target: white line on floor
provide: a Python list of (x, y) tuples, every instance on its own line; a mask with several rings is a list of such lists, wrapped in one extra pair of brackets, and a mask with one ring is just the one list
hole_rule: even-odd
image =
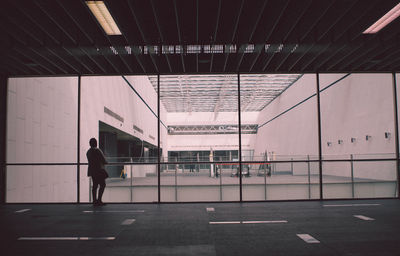
[(17, 213), (21, 213), (26, 212), (32, 210), (30, 209), (22, 209), (14, 212)]
[(134, 210), (118, 211), (96, 211), (86, 210), (88, 211), (83, 211), (83, 213), (142, 213), (146, 211), (143, 210)]
[(223, 221), (219, 222), (209, 222), (209, 224), (239, 224), (242, 222), (238, 221)]
[(131, 225), (134, 221), (135, 223), (135, 219), (128, 219), (124, 220), (121, 224), (122, 225)]
[(285, 220), (277, 220), (273, 221), (242, 221), (243, 224), (259, 224), (266, 223), (264, 224), (275, 223), (287, 223), (287, 221)]
[(285, 220), (277, 220), (273, 221), (223, 221), (213, 222), (209, 222), (209, 224), (265, 224), (282, 223), (287, 223), (287, 221)]
[(327, 205), (322, 205), (325, 207), (346, 207), (361, 206), (379, 206), (382, 204), (339, 204), (333, 205), (335, 204), (329, 205), (329, 204)]
[(116, 237), (79, 237), (79, 240), (115, 240)]
[(310, 235), (308, 234), (298, 234), (296, 235), (307, 243), (320, 243), (320, 241), (319, 241)]
[(213, 212), (216, 210), (214, 208), (210, 207), (211, 208), (206, 208), (207, 212)]
[(353, 215), (353, 216), (362, 220), (371, 221), (376, 219), (374, 219), (366, 216), (360, 215)]
[(19, 240), (26, 241), (41, 241), (45, 240), (49, 241), (53, 240), (62, 241), (68, 241), (91, 240), (115, 240), (115, 237), (21, 237), (17, 239)]

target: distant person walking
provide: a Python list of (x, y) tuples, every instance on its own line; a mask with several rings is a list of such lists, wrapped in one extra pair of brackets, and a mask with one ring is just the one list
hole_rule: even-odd
[[(104, 157), (103, 153), (97, 146), (97, 141), (95, 138), (91, 138), (89, 142), (91, 148), (88, 150), (86, 155), (88, 160), (88, 171), (87, 175), (92, 177), (93, 187), (92, 186), (93, 206), (99, 206), (106, 205), (102, 202), (102, 198), (106, 185), (105, 180), (108, 176), (107, 172), (105, 171), (104, 166), (107, 162)], [(100, 186), (97, 198), (97, 189), (100, 184)]]

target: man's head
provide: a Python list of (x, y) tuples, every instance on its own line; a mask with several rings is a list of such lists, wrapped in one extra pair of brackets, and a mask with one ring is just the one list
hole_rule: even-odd
[(97, 147), (97, 140), (95, 138), (91, 138), (89, 142), (90, 146), (93, 147)]

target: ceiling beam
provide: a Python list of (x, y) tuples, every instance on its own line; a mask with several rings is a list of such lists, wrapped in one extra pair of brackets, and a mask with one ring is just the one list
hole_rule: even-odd
[[(385, 70), (389, 68), (392, 72), (394, 67), (395, 68), (393, 65), (395, 63), (400, 59), (400, 51), (398, 50), (398, 46), (393, 46), (392, 48), (387, 50), (387, 52), (391, 52), (387, 55), (390, 56), (392, 57), (384, 62), (381, 60), (379, 60), (375, 63), (370, 64), (365, 67), (365, 70)], [(384, 65), (380, 64), (382, 63), (386, 63)]]
[(337, 1), (331, 1), (331, 3), (327, 5), (325, 5), (326, 7), (323, 11), (319, 10), (316, 11), (320, 14), (317, 19), (315, 19), (312, 26), (310, 26), (306, 33), (305, 32), (301, 38), (300, 37), (300, 42), (303, 42), (314, 28), (318, 25), (321, 20), (327, 13), (336, 2)]
[[(75, 43), (76, 47), (82, 52), (105, 74), (109, 73), (106, 69), (107, 64), (106, 63), (116, 71), (117, 74), (122, 72), (116, 67), (115, 63), (118, 58), (111, 53), (111, 50), (108, 49), (104, 51), (103, 47), (99, 47), (96, 43), (92, 36), (88, 34), (88, 31), (93, 31), (91, 32), (97, 33), (97, 37), (102, 39), (105, 43), (107, 40), (110, 46), (111, 44), (108, 38), (104, 36), (103, 30), (90, 12), (88, 8), (84, 2), (70, 2), (72, 3), (76, 3), (80, 6), (71, 6), (62, 1), (56, 0), (57, 5), (62, 8), (67, 16), (78, 29), (88, 40), (91, 44), (90, 48), (98, 49), (95, 51), (91, 51), (101, 56), (103, 60), (101, 64), (97, 61), (95, 56), (94, 56), (84, 48), (80, 47), (77, 41)], [(59, 20), (55, 17), (54, 17), (52, 12), (46, 11), (48, 15), (57, 26), (66, 33), (69, 34)], [(92, 24), (89, 30), (87, 22), (81, 22), (86, 20)], [(114, 61), (109, 59), (109, 55), (114, 57)], [(87, 28), (82, 28), (83, 24), (86, 24)], [(81, 15), (79, 18), (74, 16)], [(71, 8), (75, 10), (71, 12)], [(81, 11), (75, 11), (76, 9)], [(72, 13), (76, 15), (72, 16)], [(71, 38), (73, 36), (68, 36)]]
[[(346, 67), (351, 67), (355, 69), (355, 70), (373, 59), (388, 50), (387, 49), (386, 47), (381, 48), (382, 44), (386, 44), (382, 42), (383, 43), (378, 43), (374, 44), (375, 46), (376, 47), (372, 47), (372, 45), (366, 49), (362, 49), (360, 50), (361, 52), (358, 56), (353, 58), (348, 62), (344, 65), (341, 66)], [(394, 45), (391, 50), (394, 50), (398, 48), (398, 46)], [(357, 64), (354, 67), (353, 64)], [(368, 57), (365, 56), (370, 56)]]
[[(274, 23), (272, 29), (271, 28), (263, 41), (264, 42), (268, 42), (272, 34), (279, 22), (279, 21), (284, 13), (284, 12), (289, 4), (290, 0), (287, 0), (284, 5)], [(251, 63), (249, 71), (253, 69), (253, 67), (261, 55), (261, 54), (263, 51), (260, 51), (254, 58), (253, 62)], [(267, 64), (269, 63), (268, 58), (268, 56), (265, 51), (264, 50), (266, 56), (267, 55)], [(264, 68), (262, 68), (262, 71), (266, 69)], [(266, 65), (263, 66), (266, 67)]]
[[(31, 15), (27, 12), (25, 8), (19, 8), (18, 6), (14, 5), (14, 7), (26, 17), (34, 24), (45, 34), (57, 44), (61, 45), (60, 40), (55, 37), (54, 34), (49, 32), (50, 30), (48, 26), (52, 25), (50, 24), (45, 25), (48, 27), (44, 28), (42, 24), (41, 24)], [(65, 60), (65, 56), (62, 57), (61, 58), (59, 54), (49, 48), (45, 49), (52, 54), (58, 59), (66, 65), (77, 73), (79, 73), (79, 71), (75, 68), (76, 67)], [(76, 58), (72, 55), (71, 56), (79, 63)], [(43, 11), (43, 10), (40, 5), (38, 7)], [(62, 46), (63, 50), (64, 49), (66, 48)], [(46, 14), (47, 16), (47, 12), (44, 12)]]
[[(54, 63), (46, 57), (42, 55), (42, 54), (38, 52), (32, 47), (25, 46), (25, 49), (30, 50), (40, 57), (39, 59), (34, 57), (35, 56), (30, 55), (29, 51), (25, 52), (15, 49), (17, 51), (22, 55), (24, 56), (34, 63), (39, 62), (41, 63), (39, 64), (49, 72), (53, 74), (62, 73), (67, 73), (66, 71), (57, 64)], [(21, 30), (25, 33), (32, 37), (32, 38), (38, 42), (42, 41), (34, 34), (26, 28), (19, 25), (19, 23), (14, 20), (10, 20), (10, 22), (14, 24), (17, 29)], [(2, 26), (7, 33), (11, 35), (15, 35), (16, 31), (10, 31), (11, 26), (7, 26), (7, 24), (3, 22), (1, 22), (0, 26)], [(51, 70), (47, 67), (49, 63), (54, 69), (55, 67), (56, 71), (52, 70)], [(18, 40), (20, 41), (21, 45), (25, 45), (25, 41), (22, 39)], [(46, 64), (42, 63), (44, 58), (48, 63)]]
[(62, 57), (59, 56), (55, 51), (56, 50), (53, 50), (49, 48), (48, 47), (47, 51), (53, 54), (53, 55), (67, 66), (77, 74), (80, 74), (81, 72), (81, 71), (77, 69), (74, 65), (70, 64), (66, 59), (67, 59), (65, 55)]
[[(94, 45), (97, 49), (97, 52), (101, 54), (104, 58), (110, 65), (118, 74), (123, 74), (120, 69), (116, 66), (116, 61), (117, 57), (113, 54), (109, 48), (105, 49), (102, 47), (98, 47), (95, 42)], [(88, 15), (88, 20), (90, 20), (93, 25), (93, 27), (97, 27), (97, 31), (100, 31), (102, 36), (101, 37), (103, 40), (108, 41), (109, 45), (112, 45), (109, 39), (94, 16), (90, 14), (90, 11), (88, 7), (83, 1), (79, 1), (81, 5), (77, 8), (83, 8), (81, 9), (85, 10)], [(110, 59), (110, 55), (111, 56), (113, 60)]]
[[(366, 62), (360, 62), (360, 58), (374, 52), (368, 60), (372, 59), (380, 54), (386, 50), (385, 46), (382, 49), (382, 44), (385, 45), (384, 41), (396, 40), (397, 33), (398, 32), (394, 31), (390, 34), (386, 34), (387, 38), (386, 40), (378, 34), (372, 35), (363, 35), (360, 31), (357, 36), (352, 39), (355, 41), (358, 39), (363, 42), (359, 47), (352, 47), (352, 50), (342, 58), (329, 66), (328, 70), (332, 68), (332, 70), (335, 66), (340, 65), (345, 68), (353, 65), (351, 64), (359, 61), (359, 64), (355, 67), (358, 68)], [(379, 4), (377, 4), (371, 9), (377, 8)], [(366, 15), (370, 12), (365, 12), (364, 15)], [(364, 49), (366, 45), (369, 49)], [(346, 62), (347, 64), (341, 64)]]
[[(92, 67), (89, 66), (82, 58), (78, 59), (72, 52), (71, 54), (71, 51), (66, 48), (67, 47), (62, 46), (62, 49), (65, 50), (66, 53), (71, 56), (77, 61), (78, 65), (80, 65), (90, 72), (88, 73), (95, 74), (95, 72)], [(82, 70), (79, 72), (82, 73)]]
[[(349, 46), (349, 44), (344, 44), (335, 48), (337, 49), (335, 51), (327, 57), (324, 57), (324, 58), (319, 64), (317, 68), (318, 70), (322, 68), (327, 62), (328, 64), (330, 60), (334, 58), (337, 54), (345, 52), (343, 50), (347, 48), (352, 49), (355, 47), (355, 44), (351, 45), (353, 46)], [(337, 63), (341, 61), (346, 58), (346, 57), (352, 53), (352, 51), (350, 51), (350, 52), (346, 54), (345, 53), (343, 57), (336, 58), (338, 59), (334, 62)], [(328, 70), (336, 64), (332, 64), (326, 69)], [(362, 44), (360, 44), (360, 47), (362, 47)]]
[(370, 69), (374, 70), (375, 69), (379, 69), (378, 66), (382, 64), (379, 63), (388, 63), (383, 66), (380, 68), (385, 68), (388, 66), (389, 66), (396, 61), (396, 57), (395, 59), (394, 56), (399, 56), (400, 54), (400, 49), (396, 46), (394, 50), (392, 46), (392, 49), (387, 50), (388, 52), (388, 54), (382, 59), (376, 63), (375, 64), (373, 63), (369, 65), (366, 66), (366, 70), (370, 70)]
[[(110, 64), (116, 70), (118, 74), (122, 74), (126, 73), (122, 71), (121, 68), (117, 67), (117, 60), (120, 60), (123, 64), (129, 71), (129, 72), (133, 73), (133, 72), (130, 66), (120, 54), (114, 54), (114, 52), (109, 48), (105, 48), (107, 49), (100, 48), (100, 51), (106, 59), (108, 59)], [(97, 21), (93, 14), (88, 16), (90, 16), (93, 23), (95, 23), (98, 29), (99, 30), (103, 32), (102, 34), (105, 39), (109, 44), (109, 46), (113, 46), (115, 50), (115, 47), (111, 41), (109, 36), (105, 34), (104, 30), (103, 29)], [(81, 7), (85, 9), (86, 9), (88, 14), (91, 13), (91, 12), (86, 4), (82, 1), (80, 1), (81, 3)], [(109, 11), (112, 16), (112, 12), (111, 10), (107, 5), (105, 2), (107, 8)], [(124, 37), (126, 42), (127, 42), (125, 35), (122, 36)], [(110, 58), (113, 60), (109, 60)]]
[[(48, 18), (63, 32), (63, 36), (64, 35), (75, 45), (77, 45), (77, 40), (62, 26), (56, 21), (50, 13), (54, 14), (54, 12), (50, 12), (46, 10), (46, 9), (43, 5), (43, 3), (40, 3), (36, 1), (33, 1), (36, 6), (44, 13), (45, 13)], [(65, 43), (64, 41), (63, 43)]]
[[(212, 40), (211, 44), (212, 42), (211, 48), (214, 43), (215, 45), (218, 30), (220, 17), (221, 10), (222, 0), (218, 0), (218, 8), (216, 22), (215, 28)], [(211, 53), (211, 58), (209, 72), (212, 72), (212, 70), (214, 62), (214, 52)]]
[[(65, 2), (60, 1), (56, 0), (57, 3), (64, 11), (75, 25), (89, 41), (94, 47), (98, 48), (95, 44), (95, 42), (93, 38), (86, 32), (91, 30), (86, 30), (82, 27), (82, 23), (77, 20), (71, 13), (74, 13), (71, 11), (67, 9), (69, 8), (65, 6)], [(104, 66), (104, 65), (105, 64), (101, 65), (94, 59), (94, 57), (89, 54), (88, 53), (84, 48), (80, 47), (77, 44), (77, 49), (78, 49), (88, 57), (105, 75), (107, 72)], [(63, 29), (63, 27), (55, 20), (54, 20), (51, 15), (50, 17), (55, 24), (61, 29)], [(109, 61), (103, 56), (103, 57), (109, 64)]]
[(183, 45), (181, 33), (180, 27), (179, 16), (177, 8), (176, 0), (173, 0), (174, 9), (175, 17), (177, 28), (179, 43), (181, 46), (181, 52), (180, 57), (181, 55), (181, 61), (184, 74), (185, 72), (186, 74), (186, 70), (183, 53), (184, 49), (183, 50)]
[[(234, 39), (236, 35), (237, 29), (239, 24), (240, 18), (243, 8), (244, 4), (244, 0), (242, 0), (240, 5), (238, 13), (236, 17), (235, 23), (232, 35), (230, 43), (233, 43)], [(229, 56), (230, 56), (230, 53), (225, 53), (225, 56), (223, 68), (223, 72), (225, 72)], [(237, 52), (239, 49), (239, 47), (237, 47)]]
[[(9, 71), (10, 70), (15, 75), (19, 74), (17, 73), (19, 72), (23, 74), (23, 75), (27, 75), (32, 74), (27, 70), (30, 69), (37, 74), (41, 74), (35, 69), (33, 69), (28, 66), (21, 63), (19, 59), (17, 59), (11, 54), (5, 55), (7, 54), (2, 54), (2, 59), (5, 60), (3, 64), (4, 67), (10, 67)], [(16, 71), (14, 70), (18, 70), (18, 72), (14, 72)]]
[[(62, 8), (72, 21), (75, 25), (82, 33), (88, 40), (93, 46), (94, 42), (93, 40), (86, 32), (70, 13), (62, 4), (60, 4), (59, 0), (56, 0), (56, 2), (60, 8)], [(88, 70), (93, 74), (94, 73), (93, 67), (89, 67), (89, 64), (86, 64), (84, 60), (82, 58), (78, 58), (74, 56), (74, 54), (70, 52), (71, 51), (67, 49), (67, 47), (62, 46), (65, 51), (66, 51), (72, 56)], [(79, 47), (76, 47), (76, 49), (83, 53), (86, 56), (104, 73), (106, 73), (105, 69), (101, 66), (90, 56), (84, 51)], [(61, 29), (62, 29), (62, 26), (55, 20), (52, 17), (49, 13), (45, 14), (52, 20), (55, 25)]]
[[(56, 25), (58, 29), (60, 29), (63, 33), (65, 35), (76, 45), (77, 41), (72, 37), (69, 32), (65, 30), (63, 26), (59, 26), (61, 25), (55, 20), (51, 14), (51, 12), (47, 11), (44, 7), (37, 2), (34, 1), (34, 2), (38, 8), (39, 7), (42, 12)], [(93, 69), (88, 66), (82, 59), (79, 59), (73, 54), (64, 46), (65, 42), (63, 42), (63, 44), (60, 43), (61, 48), (76, 61), (79, 65), (83, 67), (91, 73), (93, 74), (94, 73)], [(49, 30), (45, 29), (47, 36), (51, 36), (51, 33), (46, 32)], [(74, 69), (78, 74), (82, 72), (82, 70), (78, 71), (75, 67)]]
[[(326, 29), (318, 36), (317, 37), (316, 41), (320, 41), (322, 39), (330, 32), (333, 27), (341, 21), (343, 17), (352, 11), (352, 9), (357, 5), (355, 4), (359, 1), (352, 1), (354, 2), (347, 1), (346, 4), (347, 5), (345, 11), (339, 12), (339, 15), (336, 13), (334, 21), (330, 20), (329, 23), (329, 27)], [(357, 6), (356, 9), (358, 8)], [(363, 1), (365, 0), (361, 0)]]
[[(21, 8), (18, 6), (14, 5), (15, 10), (16, 9), (26, 17), (29, 19), (31, 23), (36, 25), (40, 30), (55, 42), (60, 45), (60, 41), (49, 32), (50, 31), (49, 27), (45, 28), (31, 15), (27, 12), (25, 8)], [(73, 72), (79, 73), (79, 71), (72, 65), (65, 60), (65, 57), (63, 58), (57, 53), (49, 48), (46, 48), (46, 51), (54, 55), (58, 60), (62, 62), (71, 69), (75, 71)], [(41, 8), (40, 5), (39, 8)], [(49, 26), (49, 24), (46, 25)], [(38, 52), (37, 50), (36, 53)]]
[(12, 75), (18, 74), (19, 73), (15, 72), (15, 68), (14, 70), (10, 65), (6, 65), (5, 63), (0, 63), (0, 74), (3, 75), (7, 76), (8, 77)]
[[(130, 29), (126, 29), (125, 25), (121, 25), (121, 24), (125, 24), (127, 23), (123, 21), (122, 14), (118, 15), (117, 12), (119, 6), (115, 6), (113, 5), (117, 2), (113, 1), (109, 1), (108, 3), (107, 1), (107, 6), (112, 16), (119, 25), (118, 26), (122, 34), (122, 36), (125, 40), (125, 46), (131, 45), (131, 40), (128, 39), (130, 35), (130, 38), (134, 38), (136, 37), (130, 34), (132, 33)], [(127, 66), (130, 73), (134, 73), (133, 72), (131, 65), (125, 60), (125, 55), (120, 55), (119, 53), (118, 57), (119, 56), (126, 66)], [(145, 67), (137, 54), (133, 54), (135, 58), (135, 59), (143, 71), (146, 73)], [(111, 45), (117, 45), (113, 43), (112, 43), (108, 36), (107, 37), (108, 40)], [(128, 59), (131, 60), (131, 58)]]
[[(118, 27), (122, 33), (122, 36), (125, 40), (125, 46), (126, 46), (130, 44), (130, 40), (128, 38), (128, 31), (130, 30), (125, 29), (125, 26), (121, 26), (121, 24), (119, 24)], [(108, 9), (111, 14), (112, 17), (114, 17), (115, 22), (119, 23), (119, 17), (121, 17), (121, 15), (116, 15), (116, 12), (113, 11), (116, 9), (111, 8), (113, 1), (109, 1), (107, 4)], [(130, 63), (128, 63), (126, 59), (125, 54), (118, 54), (118, 56), (124, 64), (128, 69), (130, 73), (134, 73)], [(112, 43), (109, 36), (105, 36), (110, 44), (111, 45), (115, 48), (119, 46), (122, 48), (120, 44), (118, 45)], [(136, 60), (139, 64), (144, 71), (144, 68), (139, 58), (140, 57), (135, 54), (134, 55)], [(129, 60), (133, 60), (130, 57)]]
[[(126, 1), (128, 2), (129, 9), (136, 23), (143, 41), (147, 44), (148, 42), (145, 35), (141, 25), (130, 0)], [(154, 66), (156, 72), (159, 73), (159, 69), (153, 55), (150, 52), (149, 55)]]
[(44, 54), (34, 48), (30, 48), (30, 50), (40, 57), (45, 60), (49, 63), (56, 67), (64, 73), (67, 74), (69, 74), (69, 72), (65, 67), (61, 67), (59, 63), (56, 63)]
[[(163, 56), (162, 51), (163, 43), (165, 42), (164, 39), (163, 33), (161, 29), (155, 4), (154, 5), (154, 0), (151, 0), (150, 2), (151, 4), (154, 17), (154, 18), (156, 22), (157, 27), (159, 34), (160, 42), (160, 56)], [(164, 54), (166, 59), (169, 70), (169, 72), (173, 73), (172, 72), (172, 67), (169, 58), (168, 54)]]
[[(266, 0), (265, 0), (259, 10), (258, 14), (256, 18), (255, 23), (252, 27), (251, 31), (246, 41), (247, 42), (251, 42), (251, 40), (259, 24), (259, 22), (263, 14), (268, 1)], [(239, 53), (238, 56), (239, 60), (237, 62), (235, 70), (238, 72), (243, 59), (245, 53), (243, 52), (241, 53)]]
[(49, 68), (49, 65), (41, 63), (43, 62), (41, 61), (40, 61), (31, 56), (24, 52), (16, 48), (13, 49), (25, 58), (31, 61), (32, 64), (37, 64), (48, 72), (49, 72), (49, 74), (55, 75), (60, 73), (62, 72), (56, 71), (55, 71)]
[(281, 61), (278, 62), (280, 63), (276, 65), (274, 70), (275, 72), (279, 71), (279, 70), (281, 67), (292, 54), (295, 50), (294, 50), (296, 46), (298, 49), (298, 44), (296, 45), (291, 49), (293, 50), (287, 49), (286, 53), (284, 52), (283, 52), (279, 55), (283, 56)]
[(399, 72), (400, 70), (400, 56), (397, 56), (397, 58), (393, 58), (390, 62), (384, 65), (380, 68), (378, 68), (378, 70), (383, 71), (389, 71), (389, 69), (393, 72)]
[[(302, 20), (305, 14), (310, 8), (312, 1), (313, 0), (309, 0), (307, 4), (305, 5), (304, 4), (304, 2), (301, 2), (302, 5), (306, 6), (307, 7), (303, 8), (300, 14), (297, 18), (292, 24), (289, 30), (286, 34), (284, 38), (283, 37), (283, 42), (286, 42), (288, 38), (289, 38), (296, 26), (296, 25), (300, 24), (301, 18)], [(275, 71), (278, 71), (280, 68), (291, 55), (293, 53), (290, 51), (288, 51), (281, 62), (276, 66)]]
[[(79, 48), (81, 52), (83, 52), (97, 67), (104, 73), (102, 74), (106, 74), (108, 73), (105, 67), (105, 63), (104, 62), (101, 64), (97, 61), (95, 56), (94, 56), (90, 53), (84, 48)], [(104, 56), (101, 57), (105, 58)]]
[[(299, 42), (300, 44), (304, 44), (304, 41), (315, 27), (328, 12), (332, 7), (334, 5), (335, 1), (331, 1), (330, 4), (324, 5), (322, 6), (325, 7), (322, 11), (320, 10), (318, 10), (319, 15), (305, 33), (300, 37)], [(314, 47), (315, 49), (316, 44), (315, 39), (311, 44), (307, 46), (307, 50), (305, 50), (303, 54), (289, 67), (289, 71), (290, 69), (292, 71), (295, 66), (306, 56), (308, 56), (308, 54)]]
[[(31, 65), (29, 65), (26, 63), (24, 63), (18, 55), (20, 55), (18, 52), (17, 53), (13, 47), (6, 56), (11, 59), (16, 63), (15, 65), (20, 67), (23, 69), (28, 69), (33, 70), (33, 72), (39, 75), (44, 71), (40, 70), (38, 69), (41, 68), (39, 64), (35, 64), (35, 66)], [(23, 58), (25, 58), (24, 56)]]
[[(50, 24), (46, 24), (46, 28), (45, 28), (23, 8), (18, 8), (20, 7), (15, 6), (15, 8), (25, 15), (30, 21), (38, 27), (45, 34), (59, 45), (58, 47), (65, 50), (70, 55), (75, 59), (76, 63), (78, 63), (78, 66), (82, 66), (86, 68), (89, 72), (94, 73), (92, 69), (87, 66), (82, 60), (78, 60), (74, 55), (69, 52), (64, 46), (60, 44), (60, 40), (58, 39), (48, 31), (53, 31), (54, 28), (50, 28), (48, 27), (52, 25)], [(56, 26), (61, 29), (66, 36), (75, 44), (76, 43), (74, 38), (65, 30), (60, 26), (58, 25), (49, 13), (49, 12), (45, 10), (42, 6), (35, 2), (33, 2), (46, 16), (50, 18), (50, 20), (56, 23)], [(54, 51), (49, 48), (45, 50), (52, 54), (59, 60), (74, 71), (76, 73), (80, 73), (83, 71), (80, 71), (75, 67), (68, 62), (67, 62), (65, 57), (64, 56), (62, 57)], [(37, 50), (36, 53), (38, 53), (39, 54)], [(45, 20), (47, 19), (42, 19)]]
[[(314, 60), (320, 56), (319, 54), (315, 54), (315, 56), (313, 57), (311, 57), (311, 59), (307, 61), (306, 62), (301, 69), (302, 72), (306, 71), (309, 66), (314, 62)], [(330, 46), (330, 44), (327, 44), (322, 46), (322, 49), (320, 49), (320, 52), (325, 52)]]
[(299, 63), (301, 59), (309, 53), (312, 48), (313, 48), (314, 44), (311, 44), (307, 45), (300, 45), (301, 50), (302, 48), (303, 53), (298, 57), (293, 56), (293, 60), (294, 59), (296, 60), (289, 66), (288, 71), (293, 71), (293, 68)]
[[(267, 36), (265, 41), (268, 42), (271, 36), (275, 30), (278, 25), (278, 24), (285, 12), (288, 6), (289, 6), (290, 0), (288, 1), (286, 1), (286, 3), (279, 15), (275, 22), (274, 26), (272, 28)], [(271, 57), (267, 58), (267, 60), (264, 65), (262, 69), (262, 71), (265, 71), (268, 65), (274, 57), (277, 52), (278, 51), (274, 51)], [(285, 47), (282, 42), (283, 48)]]
[[(323, 57), (322, 63), (318, 65), (317, 69), (321, 69), (325, 64), (330, 62), (332, 58), (334, 58), (336, 55), (341, 53), (341, 54), (345, 56), (335, 58), (340, 60), (338, 61), (334, 61), (336, 62), (332, 64), (326, 69), (328, 70), (344, 59), (346, 58), (355, 51), (359, 49), (362, 45), (361, 42), (359, 47), (356, 47), (354, 43), (351, 48), (350, 46), (350, 51), (346, 53), (343, 52), (343, 49), (349, 48), (348, 47), (355, 38), (353, 38), (353, 40), (345, 40), (343, 44), (339, 47), (331, 54), (327, 57)], [(348, 24), (344, 24), (342, 25), (346, 27), (346, 29), (342, 29), (340, 30), (340, 34), (336, 36), (336, 40), (332, 39), (331, 44), (336, 43), (337, 45), (340, 40), (341, 39), (345, 37), (353, 27), (358, 25), (363, 18), (374, 9), (376, 3), (372, 2), (372, 4), (369, 4), (369, 7), (364, 9), (364, 10), (361, 15), (356, 15), (355, 19), (353, 14), (352, 17), (352, 22)], [(357, 11), (358, 11), (357, 7), (353, 8)]]

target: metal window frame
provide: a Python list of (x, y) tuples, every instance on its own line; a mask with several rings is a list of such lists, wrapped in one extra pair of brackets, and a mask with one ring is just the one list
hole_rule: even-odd
[(0, 204), (6, 204), (6, 194), (7, 190), (6, 185), (6, 164), (7, 158), (6, 154), (7, 132), (7, 119), (8, 89), (8, 76), (0, 76)]
[[(327, 200), (323, 198), (322, 162), (365, 162), (388, 161), (396, 161), (397, 185), (397, 198), (400, 198), (400, 167), (399, 144), (399, 131), (397, 93), (397, 89), (396, 72), (392, 72), (392, 83), (393, 89), (392, 91), (393, 97), (395, 140), (395, 151), (396, 157), (392, 158), (356, 159), (333, 159), (322, 160), (322, 153), (321, 119), (320, 98), (320, 94), (319, 73), (316, 73), (316, 88), (317, 104), (318, 126), (318, 160), (296, 160), (274, 161), (242, 161), (241, 131), (240, 78), (241, 73), (237, 73), (238, 78), (237, 82), (238, 94), (238, 103), (239, 151), (239, 157), (238, 161), (213, 161), (191, 162), (186, 161), (166, 162), (161, 162), (160, 129), (160, 125), (161, 121), (160, 116), (160, 74), (157, 74), (157, 113), (158, 125), (157, 129), (158, 135), (158, 157), (156, 163), (126, 163), (132, 165), (157, 164), (158, 180), (157, 178), (158, 196), (157, 203), (163, 203), (161, 199), (161, 189), (160, 170), (162, 164), (206, 164), (235, 163), (239, 164), (240, 178), (239, 190), (240, 192), (240, 198), (239, 202), (243, 202), (242, 165), (247, 164), (274, 163), (298, 163), (296, 162), (307, 163), (318, 162), (320, 179), (319, 185), (320, 191), (320, 198), (317, 200)], [(66, 165), (77, 166), (77, 198), (75, 203), (79, 204), (82, 203), (80, 199), (80, 167), (88, 164), (80, 162), (80, 133), (81, 103), (81, 75), (78, 75), (78, 82), (77, 87), (78, 91), (77, 114), (77, 162), (73, 163), (8, 163), (6, 157), (7, 137), (7, 107), (8, 77), (4, 76), (0, 76), (1, 94), (0, 92), (1, 99), (0, 114), (2, 125), (0, 128), (1, 133), (0, 144), (0, 148), (2, 152), (0, 156), (0, 204), (6, 204), (6, 172), (7, 166), (44, 166), (55, 165), (55, 166)], [(110, 163), (110, 165), (121, 165), (121, 163)], [(228, 201), (217, 201), (222, 203)], [(378, 72), (382, 74), (387, 72)], [(305, 199), (309, 201), (314, 199)], [(269, 200), (260, 200), (264, 202)]]

